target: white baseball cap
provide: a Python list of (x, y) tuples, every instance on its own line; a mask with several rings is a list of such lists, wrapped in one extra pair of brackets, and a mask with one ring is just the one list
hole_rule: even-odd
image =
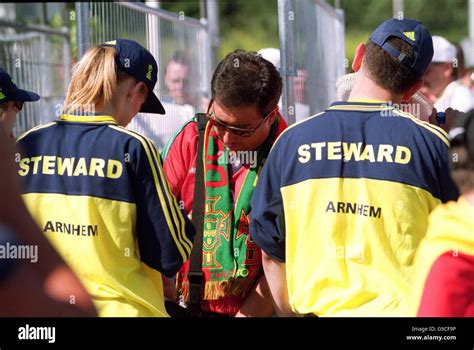
[(258, 53), (265, 59), (269, 61), (279, 70), (280, 68), (280, 50), (275, 48), (264, 48), (258, 51)]
[(456, 47), (443, 37), (439, 36), (432, 36), (433, 43), (434, 53), (432, 60), (432, 63), (444, 63), (442, 62), (450, 63), (454, 61), (457, 57), (457, 51)]
[(474, 41), (471, 42), (467, 37), (461, 44), (462, 49), (464, 54), (465, 63), (465, 67), (468, 68), (474, 68)]

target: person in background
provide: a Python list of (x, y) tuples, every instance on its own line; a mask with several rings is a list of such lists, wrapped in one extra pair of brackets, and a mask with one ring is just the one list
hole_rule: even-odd
[(154, 115), (146, 114), (142, 113), (131, 121), (127, 128), (143, 135), (151, 139), (157, 149), (161, 152), (183, 123), (191, 119), (194, 115), (196, 110), (194, 105), (195, 97), (190, 88), (191, 69), (190, 60), (184, 51), (174, 51), (169, 57), (165, 68), (164, 79), (165, 93), (161, 100), (166, 111), (166, 115), (162, 118), (157, 119)]
[(202, 92), (200, 95), (200, 102), (198, 110), (203, 113), (207, 111), (211, 101), (210, 96), (207, 92)]
[[(295, 120), (299, 121), (304, 119), (310, 115), (310, 106), (304, 103), (307, 86), (308, 74), (307, 70), (302, 67), (296, 70), (297, 74), (294, 78), (295, 103), (294, 108), (289, 108), (286, 115), (295, 114)], [(263, 48), (257, 52), (265, 59), (273, 63), (277, 70), (280, 71), (280, 50), (275, 48)], [(280, 97), (278, 105), (281, 111), (282, 105), (282, 101)]]
[(162, 98), (163, 102), (172, 103), (179, 105), (184, 105), (186, 104), (193, 105), (189, 82), (190, 68), (190, 63), (189, 59), (185, 53), (181, 51), (175, 51), (169, 56), (166, 66), (164, 76), (164, 85), (165, 85), (167, 94)]
[(19, 89), (13, 82), (10, 76), (4, 69), (0, 68), (0, 122), (3, 126), (4, 131), (13, 139), (12, 130), (18, 113), (22, 110), (24, 102), (29, 102), (38, 101), (41, 97), (37, 94), (30, 91)]
[(308, 76), (308, 72), (303, 68), (299, 68), (301, 69), (297, 69), (297, 75), (294, 80), (295, 86), (295, 99), (296, 103), (299, 103), (304, 104), (305, 102), (306, 91), (307, 85), (306, 87)]
[(433, 41), (434, 53), (432, 61), (423, 77), (424, 81), (424, 85), (421, 90), (433, 103), (438, 112), (443, 112), (449, 108), (463, 112), (466, 112), (474, 107), (474, 93), (467, 87), (458, 80), (458, 69), (459, 63), (457, 59), (457, 52), (456, 47), (443, 37), (439, 36), (433, 36)]
[(162, 274), (173, 277), (189, 256), (195, 229), (179, 208), (164, 175), (160, 155), (150, 140), (124, 128), (139, 113), (164, 114), (165, 110), (153, 91), (157, 78), (158, 66), (150, 52), (133, 40), (119, 39), (90, 48), (76, 65), (66, 96), (62, 115), (54, 122), (31, 129), (18, 138), (17, 144), (20, 148), (18, 173), (24, 182), (23, 199), (44, 234), (78, 275), (91, 295), (100, 316), (168, 316), (165, 309)]
[(457, 201), (452, 201), (437, 207), (430, 215), (427, 233), (420, 245), (415, 258), (415, 266), (412, 316), (416, 315), (422, 317), (474, 317), (474, 223), (473, 219), (474, 209), (474, 109), (467, 114), (459, 117), (450, 132), (451, 146), (449, 159), (451, 171), (451, 177), (459, 189), (461, 195)]
[[(472, 53), (465, 55), (464, 51), (461, 45), (457, 44), (455, 46), (457, 50), (458, 70), (458, 81), (467, 87), (474, 93), (474, 53)], [(470, 46), (466, 45), (469, 50)]]
[(263, 48), (258, 51), (258, 54), (262, 56), (265, 59), (271, 62), (279, 72), (280, 70), (280, 63), (281, 61), (280, 50), (276, 48)]

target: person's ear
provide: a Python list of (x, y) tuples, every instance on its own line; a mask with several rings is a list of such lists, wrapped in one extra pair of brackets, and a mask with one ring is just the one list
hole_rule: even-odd
[(273, 112), (271, 112), (270, 116), (268, 118), (269, 125), (272, 125), (274, 122), (277, 116), (277, 113), (278, 109), (274, 109)]
[(134, 84), (129, 93), (129, 95), (131, 98), (144, 96), (145, 100), (146, 98), (147, 90), (147, 86), (142, 82), (136, 82), (138, 83)]
[(443, 74), (444, 78), (450, 78), (452, 77), (454, 68), (453, 67), (451, 63), (445, 63), (445, 68), (444, 66)]
[(356, 72), (359, 70), (362, 64), (363, 58), (365, 54), (365, 45), (364, 43), (360, 43), (357, 47), (355, 51), (355, 54), (354, 59), (352, 65), (352, 69)]
[(414, 85), (412, 85), (402, 97), (402, 101), (407, 101), (418, 91), (422, 88), (424, 84), (424, 80), (421, 78), (417, 80)]

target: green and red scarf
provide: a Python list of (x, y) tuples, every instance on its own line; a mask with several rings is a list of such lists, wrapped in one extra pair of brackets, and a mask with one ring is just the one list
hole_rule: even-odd
[[(272, 146), (276, 139), (287, 126), (278, 112), (267, 139), (257, 152), (255, 167), (245, 167), (244, 179), (240, 188), (236, 188), (235, 201), (231, 195), (228, 158), (222, 156), (227, 150), (223, 143), (218, 139), (214, 130), (208, 123), (205, 132), (203, 159), (204, 163), (205, 185), (206, 198), (203, 237), (203, 246), (204, 300), (216, 300), (224, 297), (239, 296), (244, 299), (262, 274), (261, 255), (260, 250), (250, 238), (249, 231), (250, 209), (251, 199), (256, 183), (257, 178)], [(183, 282), (179, 288), (178, 294), (188, 297), (188, 278), (184, 276)]]

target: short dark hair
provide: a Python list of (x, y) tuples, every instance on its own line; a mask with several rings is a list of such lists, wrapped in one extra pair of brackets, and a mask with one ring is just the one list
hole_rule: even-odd
[(277, 105), (280, 98), (282, 87), (282, 80), (280, 75), (275, 66), (270, 62), (261, 57), (258, 53), (239, 49), (228, 54), (217, 66), (212, 77), (211, 88), (212, 99), (218, 101), (227, 107), (235, 107), (252, 105), (256, 105), (261, 113), (265, 114), (269, 112)]
[[(386, 90), (390, 91), (397, 94), (403, 94), (417, 82), (421, 77), (412, 71), (407, 67), (380, 47), (369, 40), (367, 42), (364, 57), (364, 67), (366, 67), (370, 78), (378, 85)], [(388, 41), (393, 47), (409, 57), (413, 57), (415, 53), (410, 45), (401, 39), (392, 36)]]
[(171, 53), (168, 57), (168, 58), (167, 62), (165, 66), (164, 73), (166, 75), (168, 70), (168, 66), (170, 62), (174, 62), (188, 67), (191, 68), (189, 55), (185, 52), (184, 51), (176, 50)]
[(173, 61), (180, 64), (187, 65), (189, 66), (190, 64), (190, 60), (189, 56), (186, 52), (178, 50), (176, 51), (174, 51), (169, 55), (167, 63)]

